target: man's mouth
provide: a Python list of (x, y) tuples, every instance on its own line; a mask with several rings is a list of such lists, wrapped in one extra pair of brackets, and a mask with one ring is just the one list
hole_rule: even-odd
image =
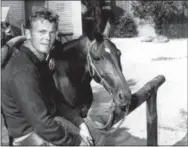
[(49, 44), (47, 43), (40, 43), (44, 46), (49, 46)]

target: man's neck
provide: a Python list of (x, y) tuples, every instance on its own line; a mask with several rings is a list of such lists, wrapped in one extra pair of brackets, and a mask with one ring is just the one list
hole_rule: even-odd
[(44, 54), (38, 51), (34, 48), (29, 40), (28, 40), (24, 42), (24, 45), (30, 49), (33, 53), (40, 61), (44, 61), (46, 59), (47, 55), (48, 54)]

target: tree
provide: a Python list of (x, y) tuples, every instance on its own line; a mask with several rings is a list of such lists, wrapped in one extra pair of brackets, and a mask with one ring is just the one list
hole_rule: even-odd
[(135, 16), (141, 18), (139, 19), (149, 20), (149, 19), (153, 21), (155, 25), (155, 29), (157, 34), (161, 35), (162, 25), (164, 24), (168, 24), (182, 21), (187, 21), (188, 19), (188, 17), (186, 13), (187, 11), (188, 2), (182, 1), (162, 1), (164, 0), (156, 1), (148, 1), (143, 0), (139, 1), (133, 1), (132, 3), (132, 7), (133, 13)]

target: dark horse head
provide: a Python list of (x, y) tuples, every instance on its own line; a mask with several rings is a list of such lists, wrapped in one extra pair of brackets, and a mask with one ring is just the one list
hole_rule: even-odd
[[(113, 95), (113, 101), (115, 105), (120, 107), (123, 112), (127, 107), (130, 103), (131, 95), (131, 91), (122, 72), (122, 68), (120, 60), (121, 52), (116, 46), (107, 36), (108, 33), (105, 33), (107, 29), (105, 29), (104, 33), (95, 33), (95, 39), (91, 41), (88, 37), (84, 35), (76, 39), (64, 44), (59, 51), (55, 51), (56, 54), (55, 59), (57, 64), (56, 69), (55, 78), (56, 84), (59, 90), (69, 102), (72, 106), (81, 105), (80, 103), (84, 102), (85, 98), (88, 104), (87, 108), (91, 107), (92, 98), (90, 98), (92, 94), (90, 83), (92, 78), (98, 83), (102, 84), (109, 93)], [(75, 101), (70, 98), (73, 97), (72, 99), (77, 98), (77, 104), (72, 102)], [(64, 51), (61, 53), (62, 49)]]
[(121, 51), (117, 48), (115, 44), (111, 42), (111, 41), (106, 35), (98, 33), (96, 33), (94, 41), (90, 43), (88, 50), (87, 57), (88, 65), (90, 74), (96, 82), (102, 84), (105, 89), (111, 94), (113, 95), (113, 100), (117, 107), (118, 105), (123, 111), (130, 103), (131, 95), (131, 91), (122, 72), (122, 67), (120, 59), (121, 55)]

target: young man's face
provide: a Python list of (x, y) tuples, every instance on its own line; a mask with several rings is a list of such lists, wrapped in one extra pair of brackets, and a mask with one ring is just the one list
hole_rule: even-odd
[(48, 54), (50, 51), (55, 40), (56, 34), (56, 30), (55, 23), (52, 23), (47, 20), (37, 20), (33, 22), (32, 22), (30, 31), (30, 40), (33, 47), (39, 52), (43, 54)]

